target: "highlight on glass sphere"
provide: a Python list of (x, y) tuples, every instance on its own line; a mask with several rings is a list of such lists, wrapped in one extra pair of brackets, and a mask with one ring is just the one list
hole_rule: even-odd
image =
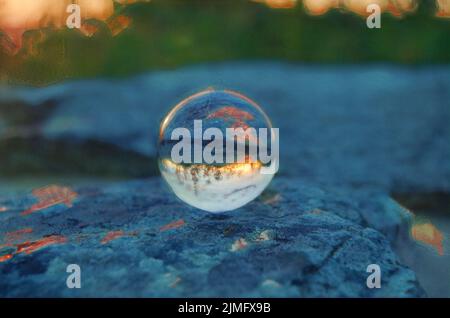
[(179, 199), (190, 205), (202, 210), (215, 213), (233, 210), (243, 206), (258, 197), (271, 181), (278, 168), (279, 147), (278, 142), (278, 129), (273, 128), (270, 120), (258, 104), (243, 95), (233, 91), (208, 89), (186, 98), (174, 107), (163, 120), (161, 124), (158, 143), (158, 163), (162, 176)]

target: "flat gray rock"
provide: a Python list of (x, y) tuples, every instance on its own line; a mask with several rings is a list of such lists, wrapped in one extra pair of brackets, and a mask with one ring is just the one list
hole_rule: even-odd
[[(314, 187), (296, 179), (277, 178), (263, 195), (255, 201), (235, 211), (219, 214), (211, 214), (187, 207), (168, 192), (160, 179), (154, 179), (72, 189), (78, 194), (71, 207), (61, 204), (39, 210), (27, 215), (20, 214), (36, 203), (36, 198), (28, 193), (0, 199), (0, 205), (8, 206), (9, 210), (0, 214), (0, 233), (4, 233), (2, 254), (10, 253), (13, 258), (0, 262), (0, 297), (110, 296), (205, 297), (225, 296), (230, 297), (324, 297), (328, 296), (349, 297), (419, 297), (425, 295), (413, 272), (400, 263), (389, 242), (380, 232), (365, 226), (370, 209), (380, 209), (359, 195), (349, 192), (344, 194)], [(65, 288), (67, 264), (79, 264), (82, 270), (82, 288), (78, 290)], [(382, 272), (382, 289), (370, 289), (366, 287), (367, 266), (374, 263), (380, 265)], [(392, 213), (395, 208), (386, 196), (386, 210), (379, 213)], [(360, 208), (362, 203), (366, 204), (363, 214)], [(384, 201), (380, 196), (377, 204)]]

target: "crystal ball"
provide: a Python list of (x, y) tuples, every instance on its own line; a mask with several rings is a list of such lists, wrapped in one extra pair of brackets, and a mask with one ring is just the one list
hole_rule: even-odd
[(158, 165), (163, 178), (177, 197), (189, 205), (205, 211), (216, 213), (233, 210), (243, 206), (258, 197), (271, 181), (278, 167), (278, 145), (277, 130), (273, 128), (270, 120), (258, 104), (242, 94), (233, 91), (208, 89), (188, 97), (172, 108), (161, 123), (158, 142)]

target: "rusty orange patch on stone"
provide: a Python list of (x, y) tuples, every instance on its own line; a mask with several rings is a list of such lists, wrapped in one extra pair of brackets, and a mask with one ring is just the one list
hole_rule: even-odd
[(247, 241), (243, 238), (240, 238), (233, 243), (231, 247), (231, 251), (234, 252), (240, 250), (241, 250), (247, 247), (248, 245)]
[(106, 244), (111, 241), (119, 238), (124, 236), (126, 234), (121, 230), (117, 230), (119, 231), (112, 231), (108, 232), (105, 236), (101, 241), (101, 244)]
[(172, 222), (160, 228), (160, 232), (161, 232), (178, 228), (184, 226), (186, 224), (184, 220), (182, 219)]
[(416, 240), (424, 243), (430, 245), (436, 249), (439, 255), (444, 255), (443, 242), (443, 235), (433, 224), (429, 223), (420, 223), (412, 225), (411, 232), (412, 237)]
[(21, 213), (23, 215), (28, 215), (41, 210), (60, 204), (64, 204), (68, 207), (72, 207), (73, 202), (78, 195), (77, 193), (72, 190), (68, 187), (54, 185), (49, 186), (33, 190), (33, 195), (40, 201)]
[(13, 258), (13, 254), (8, 254), (0, 256), (0, 263), (3, 262), (5, 262)]
[(15, 231), (6, 233), (5, 236), (5, 241), (8, 243), (10, 243), (21, 240), (23, 237), (24, 236), (33, 232), (33, 229), (31, 228), (26, 228)]
[(16, 253), (18, 254), (21, 253), (30, 254), (42, 248), (55, 244), (62, 244), (66, 242), (68, 240), (63, 236), (57, 235), (53, 235), (51, 236), (45, 237), (36, 241), (29, 242), (25, 242), (17, 245), (17, 249)]

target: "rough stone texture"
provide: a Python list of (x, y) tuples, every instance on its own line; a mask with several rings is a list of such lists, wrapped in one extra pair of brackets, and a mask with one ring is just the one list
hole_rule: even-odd
[[(426, 295), (418, 284), (413, 272), (400, 264), (387, 239), (380, 233), (364, 226), (366, 221), (358, 206), (363, 202), (368, 209), (377, 209), (358, 195), (349, 192), (344, 195), (314, 187), (296, 179), (277, 178), (259, 199), (236, 211), (214, 215), (187, 207), (168, 192), (159, 179), (154, 178), (144, 181), (137, 181), (75, 189), (80, 195), (71, 209), (61, 204), (24, 217), (19, 214), (35, 202), (31, 195), (12, 197), (0, 203), (10, 207), (10, 211), (0, 214), (0, 234), (32, 226), (33, 232), (24, 236), (31, 242), (49, 235), (59, 235), (67, 238), (67, 243), (49, 246), (28, 255), (18, 253), (10, 260), (0, 264), (0, 296), (140, 296), (220, 296), (239, 297), (258, 296), (281, 297), (285, 296), (320, 297), (332, 296), (347, 297), (418, 297)], [(82, 267), (83, 286), (79, 291), (65, 288), (66, 266), (73, 263)], [(381, 290), (366, 288), (367, 266), (373, 263), (379, 264), (383, 270)], [(102, 240), (109, 232), (123, 230), (123, 236), (102, 244)], [(232, 246), (238, 239), (244, 239), (247, 245), (233, 251)], [(164, 230), (164, 226), (182, 219), (184, 223), (172, 229)]]

